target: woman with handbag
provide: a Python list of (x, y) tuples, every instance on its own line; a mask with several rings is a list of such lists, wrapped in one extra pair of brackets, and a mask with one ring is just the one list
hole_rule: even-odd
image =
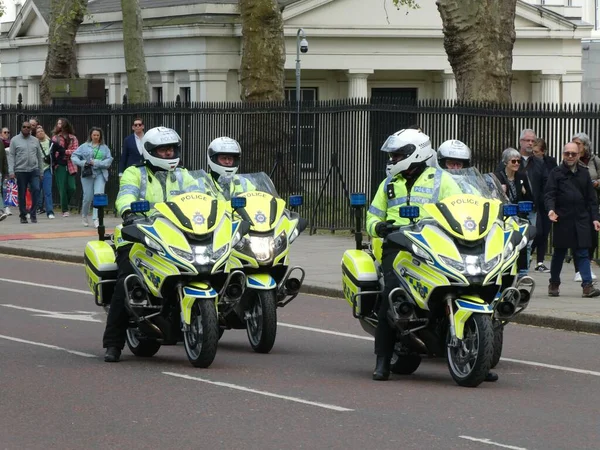
[(63, 218), (69, 216), (69, 203), (76, 189), (75, 176), (77, 173), (77, 169), (71, 160), (71, 155), (79, 146), (77, 138), (74, 134), (72, 126), (68, 120), (64, 118), (59, 118), (54, 129), (52, 141), (58, 144), (58, 149), (53, 156), (53, 160), (55, 163), (54, 170), (54, 174), (60, 197)]
[[(105, 145), (102, 130), (96, 126), (90, 129), (88, 141), (79, 147), (71, 156), (71, 161), (76, 165), (82, 168), (81, 173), (81, 182), (83, 191), (82, 222), (85, 227), (89, 226), (88, 215), (94, 194), (103, 194), (106, 183), (108, 179), (108, 170), (112, 163), (113, 159), (109, 147)], [(98, 222), (97, 209), (93, 208), (93, 221), (96, 228), (98, 227)]]

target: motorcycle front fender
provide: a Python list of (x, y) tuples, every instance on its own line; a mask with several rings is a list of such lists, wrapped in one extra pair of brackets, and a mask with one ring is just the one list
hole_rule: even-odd
[(201, 301), (212, 300), (216, 307), (216, 303), (218, 299), (218, 294), (209, 284), (201, 282), (193, 282), (182, 288), (181, 305), (182, 318), (186, 325), (191, 325), (191, 314), (192, 308), (196, 301)]
[(258, 290), (271, 290), (277, 287), (277, 283), (271, 275), (267, 274), (254, 274), (246, 276), (246, 287)]
[(493, 308), (483, 300), (476, 297), (469, 296), (469, 298), (459, 298), (455, 300), (455, 302), (457, 309), (453, 316), (455, 333), (458, 339), (464, 339), (464, 326), (466, 322), (471, 316), (473, 313), (488, 314), (493, 314)]

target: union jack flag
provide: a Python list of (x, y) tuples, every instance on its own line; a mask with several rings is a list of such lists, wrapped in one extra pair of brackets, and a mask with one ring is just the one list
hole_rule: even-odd
[(11, 206), (18, 207), (18, 192), (17, 183), (15, 179), (8, 179), (5, 181), (4, 192), (4, 204), (7, 206)]

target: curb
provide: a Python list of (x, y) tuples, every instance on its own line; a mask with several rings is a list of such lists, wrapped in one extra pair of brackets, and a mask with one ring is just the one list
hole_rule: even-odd
[[(600, 322), (592, 322), (541, 315), (522, 313), (516, 317), (513, 323), (568, 331), (581, 332), (595, 334), (600, 334)], [(84, 260), (83, 255), (66, 254), (58, 252), (49, 251), (34, 249), (4, 246), (0, 245), (0, 254), (4, 254), (45, 260), (49, 260), (83, 264)], [(336, 298), (344, 298), (342, 289), (324, 287), (312, 285), (303, 285), (302, 289), (302, 293), (306, 294)]]

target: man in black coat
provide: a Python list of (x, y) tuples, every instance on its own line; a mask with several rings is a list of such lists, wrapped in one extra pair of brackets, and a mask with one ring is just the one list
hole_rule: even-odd
[(563, 150), (563, 162), (550, 173), (545, 192), (545, 207), (549, 211), (548, 216), (553, 223), (553, 241), (554, 251), (551, 263), (551, 274), (548, 292), (549, 296), (559, 296), (560, 276), (564, 259), (569, 248), (575, 248), (574, 256), (578, 263), (582, 279), (583, 297), (596, 297), (600, 295), (600, 291), (592, 283), (589, 250), (592, 244), (592, 228), (600, 232), (600, 218), (596, 193), (593, 187), (589, 173), (586, 167), (579, 163), (579, 150), (576, 144), (568, 143)]

